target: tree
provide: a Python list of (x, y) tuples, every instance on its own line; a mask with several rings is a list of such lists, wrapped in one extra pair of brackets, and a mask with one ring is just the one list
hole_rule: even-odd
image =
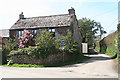
[(99, 22), (98, 24), (97, 22), (97, 24), (100, 34), (98, 35), (99, 39), (101, 39), (103, 34), (106, 34), (108, 32), (104, 31), (104, 29)]
[[(96, 38), (100, 37), (101, 38), (104, 33), (105, 35), (106, 31), (103, 30), (103, 28), (100, 23), (97, 22), (93, 20), (91, 20), (87, 18), (83, 18), (79, 20), (78, 21), (79, 25), (79, 29), (81, 33), (82, 39), (83, 44), (84, 42), (90, 44), (88, 45), (92, 45), (92, 44)], [(96, 35), (97, 34), (99, 35)]]

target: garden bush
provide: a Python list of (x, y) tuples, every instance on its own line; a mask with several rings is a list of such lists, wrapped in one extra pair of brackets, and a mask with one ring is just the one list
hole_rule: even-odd
[(33, 36), (28, 30), (24, 30), (23, 33), (24, 35), (19, 37), (18, 40), (19, 38), (19, 48), (28, 48), (26, 47), (34, 45)]
[(49, 47), (45, 46), (44, 47), (42, 46), (36, 46), (38, 47), (24, 48), (17, 50), (19, 51), (13, 50), (11, 51), (9, 55), (9, 56), (18, 55), (28, 55), (38, 59), (40, 58), (44, 58), (43, 59), (47, 57), (49, 54), (53, 54), (56, 53), (56, 50), (54, 46)]
[(74, 40), (72, 36), (72, 32), (70, 31), (69, 30), (66, 36), (61, 36), (63, 37), (58, 39), (58, 40), (54, 37), (51, 35), (53, 34), (48, 31), (44, 30), (45, 31), (41, 31), (41, 33), (39, 37), (36, 37), (35, 42), (36, 42), (36, 46), (35, 47), (31, 46), (28, 46), (28, 48), (23, 48), (16, 50), (18, 51), (12, 50), (9, 55), (9, 56), (16, 55), (28, 55), (38, 59), (41, 58), (47, 58), (47, 56), (51, 54), (62, 53), (62, 49), (63, 45), (62, 44), (62, 40), (65, 40), (65, 46), (64, 44), (65, 50), (64, 48), (65, 53), (71, 54), (74, 53), (79, 53), (80, 51), (79, 52), (79, 47), (78, 45)]
[(55, 46), (56, 44), (55, 43), (56, 37), (53, 37), (52, 33), (53, 35), (53, 33), (48, 32), (50, 31), (45, 30), (43, 32), (42, 30), (39, 37), (37, 36), (36, 35), (35, 42), (36, 46)]
[(80, 48), (78, 44), (78, 42), (77, 44), (73, 37), (72, 32), (68, 30), (67, 32), (68, 32), (66, 36), (62, 36), (61, 38), (56, 41), (56, 47), (60, 49), (62, 49), (63, 45), (62, 44), (62, 40), (66, 40), (65, 41), (64, 49), (66, 53), (71, 53), (69, 54), (74, 53), (80, 53)]
[(31, 48), (22, 48), (24, 49), (19, 49), (16, 51), (17, 50), (12, 50), (8, 56), (19, 55), (29, 55), (31, 51)]
[(16, 50), (17, 50), (17, 44), (15, 40), (15, 39), (8, 38), (10, 39), (6, 38), (2, 38), (1, 41), (2, 39), (2, 61), (3, 63), (1, 64), (6, 64), (7, 62), (8, 54), (11, 52), (9, 51)]

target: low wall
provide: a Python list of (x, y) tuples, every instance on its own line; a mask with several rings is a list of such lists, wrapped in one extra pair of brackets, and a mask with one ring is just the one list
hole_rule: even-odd
[[(13, 61), (13, 63), (20, 64), (35, 64), (39, 65), (46, 64), (52, 64), (57, 63), (63, 61), (63, 57), (62, 53), (57, 53), (59, 54), (50, 54), (47, 58), (43, 59), (42, 58), (38, 59), (31, 57), (33, 56), (23, 55), (17, 55), (11, 56), (11, 57)], [(73, 59), (77, 58), (78, 54), (69, 54), (65, 53), (64, 56), (64, 61), (75, 60)]]

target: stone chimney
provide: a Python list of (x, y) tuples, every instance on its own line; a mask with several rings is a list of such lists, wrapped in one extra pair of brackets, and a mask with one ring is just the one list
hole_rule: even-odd
[(75, 16), (75, 10), (72, 6), (71, 9), (68, 9), (69, 14), (74, 14)]
[(20, 15), (19, 13), (19, 19), (24, 19), (24, 16), (22, 11)]

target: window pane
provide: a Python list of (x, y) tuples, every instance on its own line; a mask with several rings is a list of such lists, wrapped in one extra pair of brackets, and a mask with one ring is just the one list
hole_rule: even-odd
[(22, 31), (20, 31), (20, 36), (22, 36)]
[(19, 32), (19, 38), (20, 36), (20, 30)]
[(49, 32), (51, 32), (51, 29), (49, 29)]
[(36, 35), (36, 30), (34, 31), (35, 33)]
[(23, 37), (23, 31), (21, 31), (22, 35)]
[(55, 32), (55, 29), (52, 29), (52, 32)]

